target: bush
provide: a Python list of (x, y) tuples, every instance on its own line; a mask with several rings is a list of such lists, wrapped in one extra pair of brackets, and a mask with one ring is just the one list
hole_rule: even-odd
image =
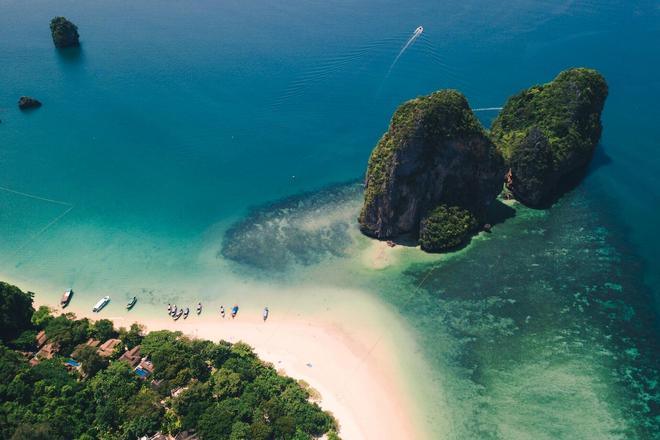
[(25, 293), (15, 286), (0, 281), (0, 340), (7, 342), (13, 340), (24, 331), (32, 328), (32, 324), (31, 320), (34, 310), (32, 303), (33, 293), (29, 292)]
[(422, 249), (428, 252), (438, 252), (445, 251), (463, 244), (478, 227), (478, 222), (474, 215), (469, 211), (461, 207), (441, 205), (432, 211), (421, 223), (419, 241)]

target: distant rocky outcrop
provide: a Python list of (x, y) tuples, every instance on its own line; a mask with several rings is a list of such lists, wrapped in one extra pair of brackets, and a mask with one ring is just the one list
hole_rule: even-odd
[(36, 99), (31, 97), (25, 96), (23, 96), (19, 98), (18, 105), (21, 110), (31, 109), (41, 107), (42, 103)]
[[(379, 141), (370, 157), (365, 184), (365, 200), (359, 219), (361, 231), (367, 235), (382, 239), (411, 234), (416, 237), (423, 231), (423, 245), (426, 250), (435, 251), (458, 245), (468, 237), (482, 220), (485, 209), (501, 191), (505, 168), (502, 158), (471, 110), (464, 96), (455, 90), (443, 90), (404, 103), (394, 113), (388, 130)], [(441, 223), (453, 232), (436, 234), (436, 226)], [(466, 224), (464, 212), (472, 218)]]
[(530, 206), (540, 206), (558, 195), (565, 180), (586, 167), (592, 156), (602, 131), (601, 114), (608, 92), (606, 81), (601, 74), (592, 69), (574, 68), (562, 72), (551, 82), (529, 88), (510, 98), (494, 122), (491, 131), (492, 138), (506, 161), (510, 171), (507, 177), (507, 186), (518, 201)]
[(56, 17), (51, 20), (50, 25), (51, 33), (54, 44), (57, 48), (74, 47), (79, 46), (79, 35), (77, 26), (64, 17)]

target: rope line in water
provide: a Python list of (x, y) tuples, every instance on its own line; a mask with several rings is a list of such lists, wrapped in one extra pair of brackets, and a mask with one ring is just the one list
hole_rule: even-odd
[[(403, 302), (402, 307), (408, 305), (409, 302), (412, 301), (414, 294), (419, 291), (422, 286), (431, 275), (439, 266), (436, 266), (431, 268), (417, 285), (412, 291), (408, 299)], [(383, 338), (382, 333), (379, 338), (374, 343), (369, 350), (366, 351), (367, 358), (374, 351), (380, 342)]]
[(14, 251), (11, 255), (15, 255), (25, 248), (28, 245), (38, 238), (50, 228), (60, 220), (71, 211), (75, 207), (72, 205), (62, 213), (49, 222), (48, 224), (41, 229)]
[(66, 206), (73, 206), (73, 204), (67, 202), (46, 198), (27, 193), (11, 189), (6, 187), (0, 186), (0, 190), (14, 194), (23, 196), (34, 199), (51, 203), (58, 204)]
[[(378, 337), (374, 343), (361, 357), (362, 360), (366, 361), (366, 359), (370, 357), (372, 353), (380, 343), (385, 335), (381, 332)], [(420, 281), (416, 287), (416, 291), (420, 289), (423, 283), (425, 283), (428, 278), (439, 266), (435, 266), (429, 270), (422, 280)], [(343, 394), (337, 394), (337, 398), (343, 398)], [(343, 383), (346, 384), (346, 379), (344, 379)], [(356, 372), (356, 369), (352, 370)], [(363, 368), (362, 367), (357, 368)]]
[(15, 256), (31, 243), (42, 235), (70, 212), (74, 208), (74, 204), (68, 202), (47, 198), (1, 186), (0, 185), (0, 190), (13, 194), (29, 198), (36, 200), (68, 207), (65, 211), (58, 215), (38, 231), (30, 237), (21, 245), (8, 255), (11, 258)]
[(499, 111), (503, 109), (503, 107), (486, 107), (482, 108), (472, 109), (473, 112), (484, 111)]

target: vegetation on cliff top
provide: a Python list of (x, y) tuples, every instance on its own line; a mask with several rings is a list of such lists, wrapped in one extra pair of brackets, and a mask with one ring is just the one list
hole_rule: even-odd
[[(53, 317), (45, 306), (34, 312), (31, 295), (5, 283), (0, 283), (0, 378), (0, 436), (12, 440), (35, 439), (63, 440), (76, 439), (131, 440), (158, 432), (176, 434), (183, 431), (194, 431), (201, 440), (280, 439), (302, 440), (316, 438), (326, 434), (336, 439), (336, 424), (332, 417), (309, 400), (309, 391), (294, 380), (277, 374), (272, 366), (259, 360), (248, 345), (187, 339), (180, 332), (158, 331), (145, 335), (136, 323), (128, 330), (115, 330), (110, 321), (102, 320), (92, 323), (86, 319), (77, 320), (72, 314)], [(144, 379), (127, 360), (118, 360), (125, 350), (141, 345), (137, 362), (146, 355), (153, 371)], [(102, 357), (93, 345), (86, 344), (89, 338), (118, 337), (122, 342), (111, 355)], [(56, 347), (54, 356), (31, 357), (38, 348), (35, 336), (38, 330), (45, 330), (46, 343), (41, 339), (41, 347)], [(81, 367), (65, 364), (73, 352)]]
[[(398, 107), (391, 120), (389, 129), (382, 137), (372, 152), (368, 163), (367, 176), (367, 186), (365, 194), (365, 206), (372, 202), (374, 198), (384, 190), (388, 176), (391, 172), (392, 158), (395, 151), (400, 148), (405, 148), (408, 139), (421, 137), (425, 138), (446, 139), (476, 135), (485, 133), (483, 128), (471, 110), (465, 97), (459, 92), (455, 90), (441, 90), (428, 95), (409, 100)], [(363, 210), (361, 217), (365, 214)]]
[(609, 89), (602, 75), (595, 70), (584, 68), (574, 68), (562, 72), (552, 81), (543, 85), (537, 85), (527, 89), (510, 98), (494, 122), (491, 131), (491, 136), (506, 160), (510, 159), (515, 150), (534, 126), (549, 140), (555, 163), (559, 163), (575, 154), (590, 156), (600, 137), (602, 128), (600, 116)]
[(79, 35), (77, 26), (64, 17), (56, 17), (51, 20), (50, 25), (51, 33), (54, 45), (59, 48), (79, 46)]
[(456, 246), (469, 235), (487, 207), (501, 189), (504, 182), (503, 159), (510, 170), (506, 177), (506, 185), (516, 199), (531, 206), (539, 206), (566, 186), (574, 172), (581, 170), (589, 163), (602, 130), (600, 117), (608, 91), (604, 78), (595, 69), (575, 68), (562, 72), (548, 84), (534, 86), (510, 98), (494, 122), (488, 137), (462, 94), (453, 90), (444, 90), (406, 102), (395, 111), (388, 130), (380, 140), (371, 154), (367, 169), (365, 199), (359, 218), (361, 231), (368, 235), (382, 239), (419, 231), (423, 249), (436, 251)]
[(494, 122), (491, 132), (492, 138), (507, 161), (511, 171), (507, 184), (516, 199), (529, 206), (543, 206), (558, 196), (570, 181), (575, 181), (574, 173), (584, 169), (590, 161), (602, 131), (601, 113), (609, 90), (604, 79), (595, 69), (575, 68), (561, 72), (553, 81), (546, 84), (534, 86), (510, 98)]
[(533, 127), (526, 136), (513, 151), (509, 160), (509, 164), (511, 171), (511, 181), (509, 185), (517, 200), (529, 206), (535, 206), (541, 203), (546, 194), (550, 192), (555, 182), (553, 177), (555, 173), (553, 152), (548, 140), (537, 127)]
[(419, 242), (422, 249), (428, 252), (440, 252), (454, 248), (462, 244), (467, 240), (469, 236), (477, 230), (479, 224), (475, 216), (468, 210), (460, 207), (441, 205), (436, 208), (421, 222)]

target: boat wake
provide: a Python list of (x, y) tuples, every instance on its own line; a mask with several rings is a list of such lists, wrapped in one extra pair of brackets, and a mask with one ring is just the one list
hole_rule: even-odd
[(410, 48), (414, 43), (422, 34), (424, 30), (423, 26), (418, 26), (415, 30), (412, 35), (404, 45), (399, 52), (390, 66), (384, 80), (388, 78), (398, 61), (408, 48)]

